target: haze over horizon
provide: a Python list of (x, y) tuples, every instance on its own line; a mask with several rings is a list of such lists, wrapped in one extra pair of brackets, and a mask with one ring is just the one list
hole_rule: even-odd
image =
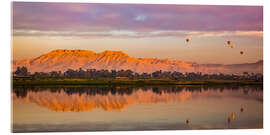
[[(135, 58), (149, 58), (168, 59), (194, 62), (202, 64), (210, 63), (225, 64), (253, 63), (263, 59), (263, 6), (231, 6), (197, 5), (170, 5), (136, 4), (128, 4), (62, 3), (30, 2), (13, 2), (13, 11), (12, 15), (13, 21), (12, 37), (13, 55), (13, 60), (28, 58), (34, 58), (57, 49), (74, 49), (89, 50), (97, 53), (107, 50), (118, 51), (122, 51)], [(235, 47), (233, 49), (226, 45), (226, 40), (230, 40)], [(189, 43), (184, 42), (186, 38), (190, 39)], [(244, 51), (244, 55), (240, 55), (240, 51)]]

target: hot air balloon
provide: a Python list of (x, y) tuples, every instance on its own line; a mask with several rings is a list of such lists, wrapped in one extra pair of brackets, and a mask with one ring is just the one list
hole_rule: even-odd
[(186, 38), (186, 42), (188, 43), (190, 39), (188, 38)]
[(230, 39), (229, 41), (228, 39), (227, 44), (230, 45), (231, 43)]
[(243, 106), (242, 108), (241, 106), (240, 112), (243, 112), (244, 110)]
[(228, 116), (227, 122), (230, 124), (231, 122), (231, 120)]
[(235, 46), (233, 45), (231, 45), (231, 48), (235, 48)]
[(240, 51), (240, 54), (243, 55), (245, 53), (242, 51)]
[(188, 120), (186, 120), (186, 124), (189, 124), (190, 121)]
[(235, 119), (235, 114), (233, 112), (231, 115), (232, 120), (233, 119)]

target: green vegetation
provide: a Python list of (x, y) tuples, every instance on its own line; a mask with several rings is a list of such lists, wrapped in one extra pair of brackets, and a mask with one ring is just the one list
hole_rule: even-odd
[(258, 74), (252, 73), (244, 72), (240, 75), (228, 74), (203, 74), (199, 72), (197, 73), (191, 72), (187, 73), (175, 72), (164, 71), (160, 70), (152, 73), (137, 73), (130, 70), (121, 70), (117, 71), (112, 69), (111, 71), (102, 69), (101, 70), (91, 69), (83, 70), (81, 67), (79, 70), (75, 70), (69, 69), (63, 73), (60, 71), (53, 71), (48, 73), (42, 72), (36, 72), (31, 74), (26, 67), (17, 67), (17, 70), (13, 74), (13, 86), (30, 86), (63, 85), (140, 85), (138, 86), (147, 85), (222, 85), (226, 84), (247, 85), (263, 85), (263, 74), (257, 73)]
[(247, 85), (262, 85), (263, 83), (262, 81), (242, 80), (191, 80), (182, 80), (180, 81), (163, 78), (159, 79), (150, 78), (152, 79), (135, 79), (123, 78), (119, 79), (103, 78), (96, 79), (80, 78), (36, 78), (34, 79), (13, 79), (13, 86), (32, 86), (53, 85), (140, 85), (191, 85), (222, 85), (226, 84)]

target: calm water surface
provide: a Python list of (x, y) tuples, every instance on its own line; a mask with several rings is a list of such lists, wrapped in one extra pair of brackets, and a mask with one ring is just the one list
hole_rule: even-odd
[(13, 132), (34, 132), (57, 131), (70, 131), (131, 130), (165, 130), (198, 129), (222, 129), (235, 128), (239, 129), (254, 128), (263, 128), (263, 93), (262, 86), (229, 86), (207, 87), (192, 86), (190, 87), (93, 87), (80, 86), (74, 87), (35, 88), (14, 88), (12, 92), (13, 106), (13, 115), (12, 120)]

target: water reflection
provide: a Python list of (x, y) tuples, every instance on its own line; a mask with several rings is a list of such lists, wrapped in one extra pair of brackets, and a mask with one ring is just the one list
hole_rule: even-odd
[(180, 129), (219, 129), (236, 128), (240, 129), (253, 128), (263, 128), (263, 90), (262, 86), (242, 86), (226, 85), (222, 86), (208, 87), (204, 86), (170, 87), (166, 86), (158, 87), (127, 87), (119, 86), (103, 87), (87, 86), (65, 87), (17, 87), (13, 88), (12, 94), (13, 102), (13, 132), (19, 132), (65, 131), (90, 131), (133, 130), (160, 130), (169, 129), (173, 130)]
[[(45, 88), (31, 87), (33, 88), (18, 87), (13, 89), (13, 100), (19, 102), (34, 103), (47, 108), (54, 111), (60, 112), (71, 111), (77, 112), (82, 111), (89, 111), (95, 109), (101, 109), (107, 111), (114, 110), (118, 110), (120, 111), (132, 104), (153, 104), (160, 103), (177, 102), (186, 101), (191, 99), (202, 98), (232, 98), (232, 97), (241, 99), (255, 100), (259, 102), (263, 102), (263, 96), (262, 87), (247, 86), (243, 87), (237, 86), (233, 86), (227, 85), (229, 86), (210, 87), (212, 88), (206, 87), (138, 87), (140, 88), (132, 87), (73, 87), (51, 88)], [(231, 119), (234, 119), (234, 114), (233, 113)], [(243, 108), (239, 109), (243, 112)], [(228, 122), (232, 120), (228, 120)]]

